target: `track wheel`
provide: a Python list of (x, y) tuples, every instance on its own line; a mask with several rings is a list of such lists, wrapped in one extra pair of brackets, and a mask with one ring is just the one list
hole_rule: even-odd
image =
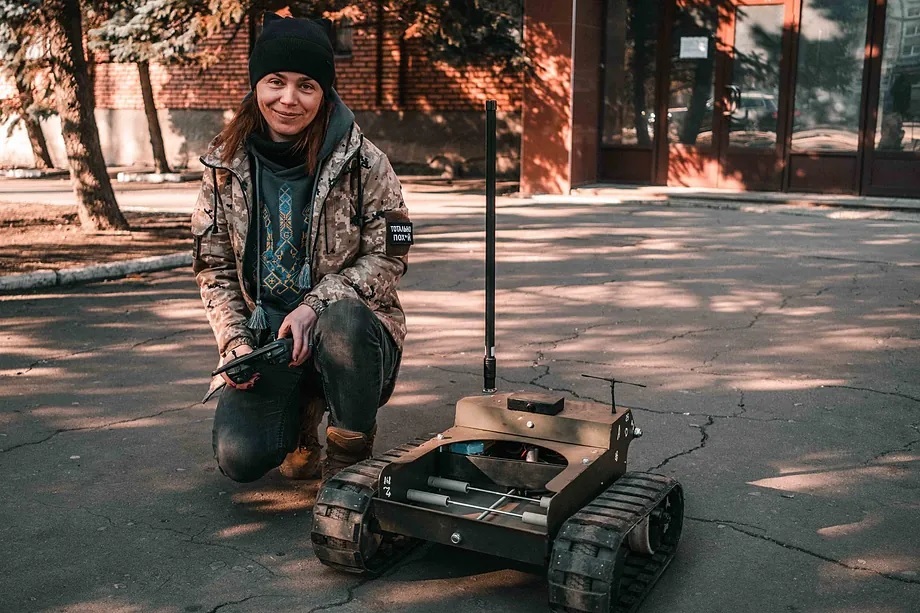
[[(551, 583), (556, 582), (561, 597), (551, 598), (551, 607), (553, 611), (576, 612), (611, 611), (613, 604), (618, 601), (625, 560), (629, 553), (627, 548), (611, 541), (600, 544), (588, 533), (583, 539), (576, 536), (576, 540), (560, 539), (554, 545), (549, 571)], [(595, 540), (594, 543), (584, 541), (588, 540)]]
[(314, 510), (314, 522), (311, 537), (317, 557), (326, 565), (351, 573), (362, 574), (375, 574), (383, 565), (385, 555), (380, 555), (384, 538), (376, 524), (371, 508), (370, 502), (374, 492), (372, 488), (342, 481), (331, 480), (320, 490)]
[(652, 556), (660, 549), (662, 545), (675, 546), (680, 537), (683, 512), (683, 500), (681, 491), (676, 489), (670, 491), (666, 497), (658, 503), (651, 513), (642, 518), (636, 526), (627, 534), (627, 542), (631, 551), (644, 556)]

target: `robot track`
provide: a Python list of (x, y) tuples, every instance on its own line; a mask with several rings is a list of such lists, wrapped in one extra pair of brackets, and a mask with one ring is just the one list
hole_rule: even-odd
[(681, 532), (683, 516), (683, 493), (679, 482), (661, 475), (635, 472), (626, 474), (565, 522), (554, 540), (548, 571), (550, 603), (554, 610), (571, 612), (628, 613), (635, 612), (674, 556)]
[(316, 555), (323, 564), (342, 571), (356, 574), (375, 575), (380, 574), (401, 558), (419, 542), (415, 539), (382, 532), (377, 525), (370, 510), (372, 498), (376, 495), (379, 475), (386, 465), (428, 441), (429, 438), (419, 438), (379, 455), (344, 469), (326, 482), (320, 490), (315, 504), (311, 537)]

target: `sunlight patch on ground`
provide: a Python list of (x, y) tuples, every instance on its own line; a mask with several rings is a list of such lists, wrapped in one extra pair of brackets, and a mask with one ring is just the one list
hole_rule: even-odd
[(228, 527), (218, 531), (216, 534), (217, 537), (223, 539), (231, 539), (257, 532), (269, 526), (268, 521), (261, 521), (259, 522), (252, 522)]
[(894, 481), (903, 479), (912, 473), (905, 466), (890, 466), (858, 466), (815, 470), (814, 472), (768, 478), (750, 482), (748, 484), (771, 489), (789, 492), (817, 495), (837, 495), (852, 490), (848, 488), (860, 487), (868, 482), (877, 480)]
[(422, 387), (421, 385), (412, 385), (405, 382), (399, 382), (399, 394), (394, 394), (388, 402), (386, 406), (390, 408), (399, 407), (413, 407), (433, 405), (440, 401), (440, 397), (436, 395), (428, 393), (418, 393), (416, 390)]
[(830, 307), (816, 306), (804, 307), (794, 308), (786, 307), (782, 309), (776, 308), (769, 308), (766, 312), (772, 315), (780, 315), (784, 317), (797, 318), (817, 317), (817, 316), (833, 314), (834, 310)]
[[(170, 304), (167, 308), (155, 308), (152, 312), (158, 317), (169, 320), (182, 320), (194, 322), (201, 322), (203, 326), (207, 324), (207, 320), (202, 311), (202, 306), (200, 302), (194, 304), (184, 305), (180, 307), (174, 304)], [(164, 305), (157, 305), (161, 307)]]
[[(112, 596), (97, 600), (73, 603), (69, 603), (60, 608), (54, 609), (68, 613), (164, 613), (168, 612), (173, 613), (176, 609), (172, 606), (164, 608), (151, 608), (149, 605), (139, 606), (125, 602), (120, 602)], [(126, 584), (113, 584), (111, 589), (124, 589)], [(122, 587), (114, 587), (117, 585)]]
[(878, 515), (868, 515), (860, 521), (823, 527), (817, 530), (817, 534), (829, 539), (835, 539), (855, 536), (862, 532), (875, 527), (881, 524), (882, 520)]
[(180, 352), (188, 348), (185, 342), (170, 342), (168, 343), (161, 343), (157, 344), (153, 343), (146, 343), (132, 348), (133, 352), (152, 354), (155, 354), (167, 352)]
[(252, 511), (270, 512), (305, 511), (312, 507), (320, 481), (304, 481), (302, 486), (295, 491), (290, 489), (271, 489), (265, 486), (260, 489), (236, 493), (231, 496), (232, 502)]
[(898, 573), (911, 572), (916, 578), (918, 567), (918, 559), (912, 556), (889, 554), (862, 554), (857, 557), (848, 557), (841, 560), (846, 565), (862, 568), (870, 568), (878, 572), (893, 573)]
[(818, 343), (828, 349), (852, 351), (879, 351), (879, 345), (887, 339), (899, 333), (898, 329), (891, 327), (874, 326), (876, 327), (846, 328), (824, 332)]
[(782, 301), (782, 296), (775, 292), (763, 292), (736, 290), (732, 294), (726, 295), (719, 295), (713, 296), (710, 300), (710, 309), (715, 312), (732, 313), (750, 312), (755, 311), (761, 308), (766, 304), (778, 304)]
[[(847, 379), (784, 379), (770, 378), (774, 375), (762, 371), (756, 372), (745, 370), (745, 378), (736, 379), (735, 386), (739, 389), (745, 391), (784, 391), (816, 389), (827, 386), (846, 385)], [(752, 381), (747, 377), (751, 375), (764, 377), (764, 378)]]
[[(685, 251), (687, 246), (683, 243), (675, 240), (659, 239), (650, 238), (645, 240), (641, 244), (641, 248), (648, 250), (673, 251)], [(688, 254), (684, 254), (685, 258)]]
[(691, 309), (701, 307), (699, 296), (682, 290), (669, 283), (648, 281), (627, 281), (618, 284), (619, 294), (613, 300), (616, 305), (622, 308), (654, 308)]
[(67, 369), (63, 369), (57, 366), (46, 366), (38, 365), (30, 367), (27, 364), (10, 369), (0, 369), (0, 377), (13, 377), (17, 378), (21, 381), (37, 378), (62, 377), (67, 373)]
[[(851, 568), (847, 568), (834, 564), (823, 564), (816, 569), (822, 586), (819, 590), (830, 594), (839, 589), (853, 590), (857, 588), (860, 582), (865, 582), (877, 578), (876, 572), (896, 575), (916, 581), (920, 575), (917, 557), (889, 552), (882, 553), (866, 552), (841, 558), (839, 562)], [(838, 610), (847, 613), (877, 613), (885, 612), (904, 613), (917, 609), (900, 607), (893, 609), (880, 605), (872, 607), (862, 603), (858, 606)]]

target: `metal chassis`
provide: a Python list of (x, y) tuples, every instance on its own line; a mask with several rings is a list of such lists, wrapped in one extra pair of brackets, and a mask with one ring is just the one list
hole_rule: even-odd
[[(457, 424), (386, 466), (380, 473), (377, 494), (372, 502), (372, 511), (380, 530), (538, 565), (545, 565), (555, 536), (564, 522), (626, 472), (628, 445), (634, 437), (630, 410), (620, 408), (613, 414), (607, 404), (571, 401), (572, 411), (553, 416), (511, 411), (504, 407), (510, 394), (466, 398), (457, 403)], [(407, 489), (430, 490), (426, 481), (430, 475), (458, 477), (441, 473), (446, 467), (465, 461), (470, 463), (470, 474), (480, 474), (480, 479), (461, 479), (487, 486), (514, 487), (515, 474), (520, 475), (517, 483), (549, 480), (542, 487), (552, 499), (547, 512), (547, 527), (522, 523), (494, 523), (475, 519), (476, 513), (456, 513), (408, 502)], [(566, 459), (564, 466), (450, 453), (449, 445), (468, 441), (502, 441), (519, 442), (552, 450)]]

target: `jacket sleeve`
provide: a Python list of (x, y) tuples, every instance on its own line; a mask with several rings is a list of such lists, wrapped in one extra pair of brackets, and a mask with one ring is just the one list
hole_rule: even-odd
[(361, 233), (358, 256), (351, 265), (334, 274), (326, 274), (307, 295), (304, 300), (319, 316), (330, 303), (348, 297), (361, 299), (374, 311), (386, 310), (392, 306), (399, 280), (408, 267), (408, 256), (387, 255), (387, 224), (383, 214), (398, 210), (408, 221), (408, 211), (405, 205), (399, 181), (386, 156), (381, 154), (368, 171), (364, 189), (363, 212), (364, 223)]
[(191, 227), (194, 240), (193, 269), (208, 319), (216, 339), (219, 352), (222, 356), (239, 345), (246, 344), (255, 347), (250, 330), (246, 326), (248, 309), (244, 300), (237, 272), (237, 264), (230, 240), (225, 212), (215, 184), (216, 173), (206, 169), (203, 176), (201, 190), (191, 217)]

